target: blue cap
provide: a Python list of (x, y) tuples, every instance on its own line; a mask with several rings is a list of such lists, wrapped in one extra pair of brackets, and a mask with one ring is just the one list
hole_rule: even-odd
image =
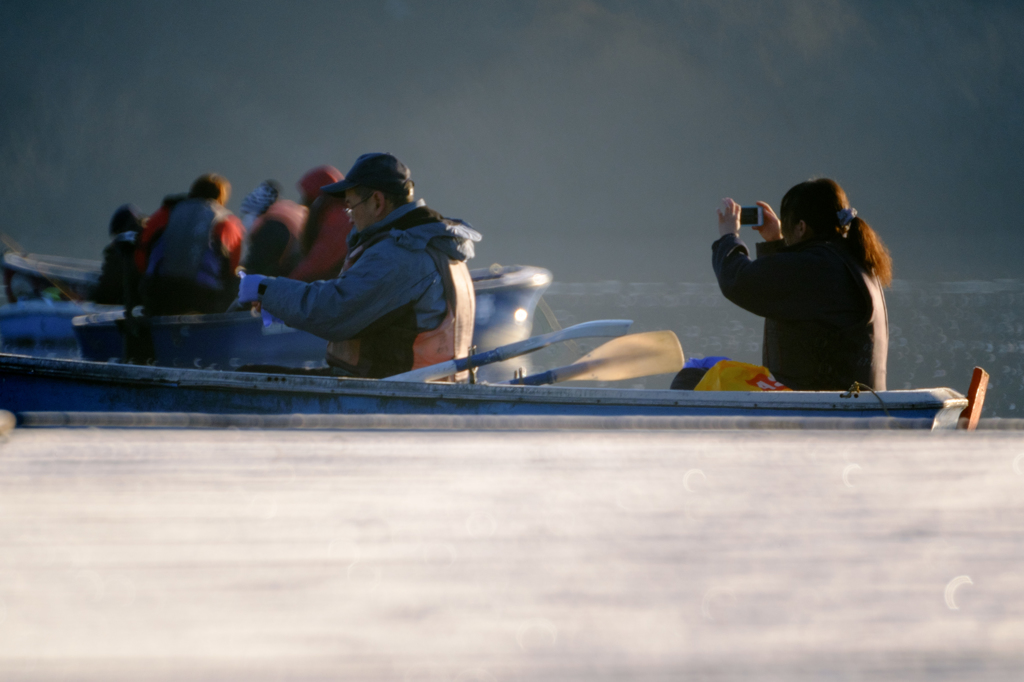
[(356, 186), (363, 186), (388, 193), (401, 194), (405, 192), (405, 185), (410, 179), (410, 172), (407, 166), (389, 153), (368, 153), (360, 156), (341, 181), (320, 188), (324, 193), (334, 196), (343, 196), (345, 191)]

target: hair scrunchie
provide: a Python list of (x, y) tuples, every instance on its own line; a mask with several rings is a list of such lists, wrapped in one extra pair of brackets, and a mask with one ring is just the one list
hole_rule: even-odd
[(837, 212), (837, 217), (839, 222), (839, 226), (846, 229), (857, 215), (857, 210), (851, 207), (849, 208), (845, 208)]

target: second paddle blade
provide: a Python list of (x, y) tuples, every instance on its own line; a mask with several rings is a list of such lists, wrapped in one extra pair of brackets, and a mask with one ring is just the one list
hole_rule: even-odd
[(680, 342), (674, 332), (666, 330), (635, 334), (624, 336), (605, 343), (580, 359), (571, 367), (579, 367), (585, 371), (565, 380), (582, 381), (614, 381), (677, 372), (683, 367), (684, 357)]

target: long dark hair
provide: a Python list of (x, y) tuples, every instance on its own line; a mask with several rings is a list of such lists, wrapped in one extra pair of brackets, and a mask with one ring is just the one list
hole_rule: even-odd
[(847, 196), (839, 184), (832, 179), (822, 178), (807, 181), (794, 186), (783, 197), (780, 208), (780, 217), (784, 233), (790, 231), (802, 220), (807, 226), (813, 239), (826, 240), (841, 239), (849, 251), (865, 270), (877, 277), (884, 286), (890, 285), (892, 280), (892, 259), (886, 246), (869, 224), (858, 216), (853, 218), (847, 229), (840, 225), (839, 212), (850, 207)]

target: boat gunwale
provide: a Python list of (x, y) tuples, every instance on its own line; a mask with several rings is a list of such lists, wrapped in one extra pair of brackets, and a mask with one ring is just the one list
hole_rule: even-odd
[(551, 386), (515, 386), (511, 385), (401, 382), (381, 382), (371, 379), (293, 375), (118, 364), (72, 359), (46, 358), (0, 353), (0, 370), (102, 382), (218, 389), (229, 388), (254, 392), (313, 393), (323, 395), (352, 395), (388, 398), (414, 398), (559, 404), (656, 406), (719, 409), (749, 409), (779, 411), (810, 410), (831, 413), (881, 411), (883, 406), (892, 411), (964, 409), (967, 398), (948, 387), (878, 392), (881, 402), (870, 391), (846, 398), (840, 397), (843, 392), (703, 392), (650, 389)]

